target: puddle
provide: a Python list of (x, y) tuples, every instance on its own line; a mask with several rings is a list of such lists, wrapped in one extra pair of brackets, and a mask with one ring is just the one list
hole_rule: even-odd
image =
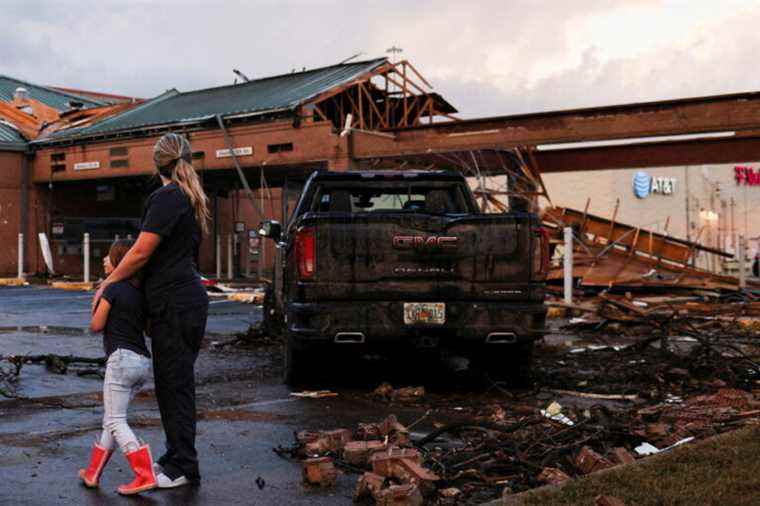
[(23, 332), (33, 334), (50, 334), (60, 336), (70, 335), (73, 336), (92, 335), (88, 328), (80, 327), (46, 325), (45, 325), (25, 325), (21, 326), (0, 326), (0, 334), (5, 334)]

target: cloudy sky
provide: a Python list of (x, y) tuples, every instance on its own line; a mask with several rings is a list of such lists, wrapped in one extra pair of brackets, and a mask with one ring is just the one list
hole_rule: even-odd
[(39, 83), (149, 97), (171, 88), (186, 90), (232, 83), (236, 67), (253, 78), (332, 64), (361, 51), (368, 57), (382, 56), (394, 44), (466, 117), (506, 114), (756, 90), (760, 90), (760, 67), (755, 61), (760, 43), (760, 2), (748, 0), (623, 0), (496, 0), (417, 0), (368, 2), (335, 0), (159, 1), (70, 0), (66, 1), (0, 0), (0, 15), (4, 28), (0, 48), (0, 73)]

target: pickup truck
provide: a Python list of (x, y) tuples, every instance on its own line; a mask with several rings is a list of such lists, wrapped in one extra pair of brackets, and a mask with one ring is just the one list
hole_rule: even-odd
[(276, 241), (278, 253), (272, 287), (265, 303), (265, 318), (279, 321), (287, 338), (285, 367), (286, 383), (301, 384), (317, 354), (357, 353), (389, 350), (402, 344), (443, 349), (466, 358), (493, 377), (522, 379), (529, 373), (535, 339), (543, 337), (546, 309), (543, 303), (548, 262), (548, 241), (537, 215), (520, 209), (501, 214), (481, 213), (465, 178), (460, 173), (443, 171), (314, 172), (307, 181), (286, 227), (273, 220), (261, 223), (260, 234)]

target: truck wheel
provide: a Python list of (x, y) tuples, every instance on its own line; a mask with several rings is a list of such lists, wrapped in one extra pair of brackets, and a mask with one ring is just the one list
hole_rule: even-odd
[(285, 350), (284, 379), (286, 384), (290, 386), (298, 386), (302, 385), (304, 380), (307, 376), (305, 369), (307, 366), (307, 360), (306, 353), (302, 350), (295, 347), (291, 339), (287, 339), (285, 346)]
[(497, 344), (492, 348), (482, 353), (480, 360), (477, 361), (489, 378), (493, 381), (502, 381), (517, 386), (524, 386), (530, 383), (532, 368), (534, 345), (534, 341), (530, 341), (522, 343), (504, 346), (504, 351), (500, 353), (496, 353)]

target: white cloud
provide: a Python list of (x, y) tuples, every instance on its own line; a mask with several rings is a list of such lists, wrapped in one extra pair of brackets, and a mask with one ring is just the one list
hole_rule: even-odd
[(3, 1), (4, 35), (0, 53), (0, 72), (37, 82), (152, 97), (172, 86), (182, 90), (232, 83), (232, 68), (238, 68), (250, 76), (257, 77), (334, 63), (360, 50), (370, 57), (382, 55), (392, 43), (403, 47), (405, 56), (466, 116), (496, 115), (760, 89), (760, 75), (753, 72), (760, 22), (760, 5), (744, 1), (620, 1), (598, 0), (566, 2), (520, 0), (514, 1), (393, 1), (364, 3), (334, 0), (295, 1), (135, 2), (115, 1), (25, 2)]

